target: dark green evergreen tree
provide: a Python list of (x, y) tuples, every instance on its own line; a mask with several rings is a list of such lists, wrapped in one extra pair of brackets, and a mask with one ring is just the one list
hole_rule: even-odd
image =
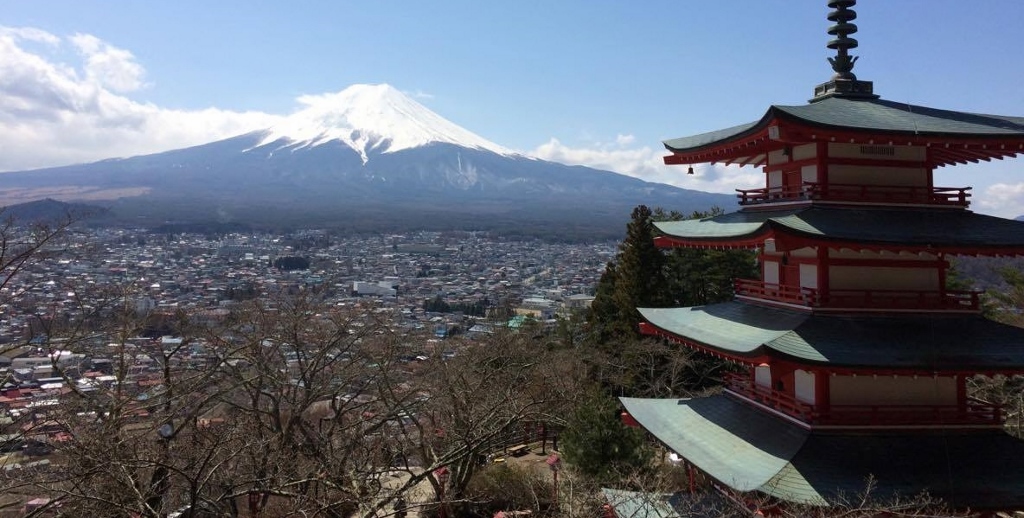
[[(759, 277), (754, 250), (745, 249), (708, 249), (674, 248), (666, 253), (665, 274), (672, 306), (694, 306), (724, 302), (732, 299), (734, 295), (734, 280), (739, 278), (754, 279)], [(654, 221), (676, 221), (684, 219), (700, 219), (713, 217), (725, 213), (717, 207), (705, 212), (694, 211), (688, 218), (676, 211), (666, 212), (661, 209), (655, 209), (653, 216)]]
[(639, 333), (640, 315), (636, 307), (694, 306), (728, 301), (734, 297), (734, 278), (757, 278), (758, 274), (753, 250), (708, 250), (677, 248), (664, 252), (653, 245), (657, 232), (654, 222), (712, 217), (723, 213), (721, 209), (693, 213), (687, 217), (676, 211), (652, 210), (640, 205), (634, 211), (615, 261), (609, 263), (599, 282), (589, 317), (590, 337), (599, 353), (592, 362), (592, 375), (610, 394), (659, 397), (701, 390), (717, 383), (725, 366), (723, 362), (682, 349), (676, 345), (658, 343), (653, 339), (643, 339)]
[(613, 324), (618, 316), (618, 307), (614, 300), (614, 294), (617, 275), (615, 263), (611, 261), (606, 264), (606, 268), (599, 280), (595, 293), (595, 298), (591, 304), (588, 322), (592, 330), (593, 340), (598, 344), (605, 344), (611, 342), (614, 336)]
[(640, 307), (662, 307), (669, 303), (668, 288), (664, 274), (665, 256), (654, 244), (655, 230), (652, 210), (642, 204), (633, 210), (630, 222), (627, 226), (627, 237), (620, 246), (617, 269), (617, 276), (613, 298), (617, 305), (621, 308), (623, 321), (629, 324), (633, 333), (639, 333), (636, 324), (640, 323), (640, 315), (635, 308)]
[(299, 256), (284, 256), (278, 258), (273, 261), (273, 266), (278, 269), (283, 270), (305, 270), (310, 268), (310, 262), (307, 258)]
[(664, 272), (665, 256), (654, 244), (655, 232), (651, 209), (642, 204), (633, 210), (625, 239), (620, 245), (615, 263), (609, 263), (599, 283), (593, 305), (595, 330), (600, 342), (636, 339), (640, 337), (638, 327), (641, 317), (636, 307), (665, 307), (671, 300)]
[(617, 482), (649, 467), (652, 456), (652, 450), (645, 440), (642, 430), (625, 426), (620, 419), (620, 406), (617, 400), (595, 389), (576, 406), (560, 439), (560, 446), (566, 460), (582, 473), (600, 483)]

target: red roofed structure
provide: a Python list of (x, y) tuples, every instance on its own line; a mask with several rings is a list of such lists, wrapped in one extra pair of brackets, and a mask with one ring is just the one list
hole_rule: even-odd
[(733, 302), (686, 308), (638, 308), (645, 319), (641, 331), (744, 365), (745, 373), (728, 378), (723, 395), (700, 399), (668, 400), (622, 398), (629, 416), (717, 484), (736, 493), (757, 492), (775, 501), (829, 506), (875, 482), (875, 496), (931, 494), (957, 509), (997, 511), (1024, 509), (1024, 442), (1005, 433), (1003, 408), (970, 396), (967, 381), (976, 375), (1024, 375), (1024, 330), (983, 318), (977, 292), (949, 289), (948, 276), (952, 256), (1024, 256), (1024, 223), (972, 213), (969, 186), (935, 186), (932, 173), (939, 167), (1012, 157), (1024, 151), (1024, 117), (973, 114), (886, 101), (874, 93), (873, 84), (853, 76), (854, 0), (829, 0), (833, 78), (816, 88), (814, 98), (803, 106), (773, 106), (756, 122), (665, 142), (668, 164), (722, 163), (758, 167), (764, 172), (764, 186), (737, 189), (740, 211), (702, 219), (657, 223), (659, 247), (757, 249), (761, 279), (736, 279)]

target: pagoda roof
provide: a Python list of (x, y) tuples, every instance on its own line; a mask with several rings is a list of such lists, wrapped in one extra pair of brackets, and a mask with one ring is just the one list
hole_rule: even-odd
[(676, 508), (673, 499), (683, 495), (668, 493), (649, 493), (619, 490), (608, 488), (602, 488), (603, 495), (616, 512), (616, 515), (631, 518), (677, 518), (684, 516)]
[(689, 492), (661, 493), (632, 491), (609, 488), (602, 488), (602, 492), (609, 505), (614, 509), (615, 515), (624, 518), (680, 518), (694, 516), (712, 516), (715, 510), (720, 510), (725, 503), (721, 495), (715, 492), (687, 493)]
[(658, 240), (660, 246), (694, 246), (751, 247), (770, 237), (788, 237), (839, 242), (850, 248), (892, 247), (907, 250), (918, 248), (937, 252), (1008, 255), (1024, 253), (1024, 222), (977, 214), (966, 210), (899, 208), (856, 208), (815, 205), (806, 205), (782, 210), (746, 210), (699, 219), (654, 223), (658, 230), (665, 235)]
[(1010, 509), (1024, 507), (1024, 442), (1001, 431), (888, 432), (880, 434), (847, 434), (814, 432), (724, 395), (698, 399), (655, 399), (619, 398), (630, 415), (669, 448), (721, 483), (741, 492), (758, 491), (786, 501), (817, 505), (829, 505), (841, 502), (843, 498), (858, 499), (873, 480), (872, 498), (882, 499), (898, 496), (909, 498), (924, 492), (956, 508), (987, 509)]
[(734, 301), (712, 305), (677, 308), (637, 308), (648, 323), (675, 340), (739, 360), (759, 362), (771, 357), (781, 357), (808, 364), (840, 369), (899, 370), (937, 372), (1014, 372), (1024, 370), (1024, 329), (995, 322), (975, 314), (939, 315), (912, 314), (890, 315), (852, 315), (818, 314)]
[[(793, 106), (772, 105), (759, 120), (716, 131), (663, 141), (666, 149), (683, 157), (667, 157), (666, 163), (730, 162), (737, 157), (750, 157), (787, 144), (816, 141), (868, 143), (869, 139), (884, 143), (927, 145), (939, 147), (934, 158), (936, 165), (972, 162), (1015, 155), (1024, 151), (1024, 117), (980, 114), (938, 109), (877, 99), (830, 97), (809, 104)], [(769, 126), (783, 127), (781, 135), (768, 139)], [(944, 148), (945, 144), (971, 145), (970, 149)], [(999, 145), (986, 147), (985, 142)], [(763, 160), (744, 163), (763, 163)]]

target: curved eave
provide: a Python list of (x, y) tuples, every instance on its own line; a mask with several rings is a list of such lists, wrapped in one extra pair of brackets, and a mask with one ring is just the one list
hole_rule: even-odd
[[(722, 396), (713, 396), (708, 398), (676, 400), (666, 399), (619, 398), (627, 412), (661, 442), (722, 485), (743, 492), (770, 490), (769, 486), (799, 453), (809, 435), (806, 430)], [(804, 483), (795, 491), (786, 491), (779, 494), (789, 500), (818, 505), (827, 504), (826, 499)]]
[(977, 316), (912, 314), (896, 316), (862, 315), (824, 315), (762, 306), (735, 301), (711, 305), (683, 308), (637, 308), (646, 321), (640, 328), (644, 334), (663, 337), (699, 351), (749, 365), (778, 361), (820, 367), (831, 372), (851, 372), (932, 375), (979, 374), (1016, 374), (1024, 372), (1024, 329), (997, 323)]
[(656, 336), (664, 338), (672, 342), (680, 344), (708, 355), (743, 364), (754, 366), (764, 363), (770, 359), (769, 355), (763, 353), (763, 347), (744, 353), (711, 346), (674, 333), (654, 325), (649, 322), (644, 322), (640, 324), (641, 333), (648, 336)]
[(1008, 246), (924, 244), (912, 245), (902, 242), (884, 241), (870, 242), (806, 234), (786, 229), (778, 231), (767, 225), (761, 230), (744, 236), (716, 238), (692, 238), (666, 235), (657, 237), (653, 240), (656, 247), (664, 249), (679, 248), (704, 249), (754, 249), (763, 244), (766, 239), (776, 239), (776, 251), (789, 251), (809, 247), (825, 247), (837, 250), (842, 249), (877, 252), (888, 251), (953, 255), (958, 256), (1012, 257), (1024, 256), (1024, 245)]
[(958, 164), (977, 163), (1014, 157), (1018, 154), (1024, 153), (1024, 137), (1008, 136), (1002, 134), (984, 135), (973, 134), (961, 135), (898, 131), (884, 131), (833, 126), (822, 124), (812, 124), (797, 118), (792, 118), (782, 114), (778, 118), (781, 135), (786, 135), (773, 147), (780, 148), (786, 145), (794, 145), (814, 142), (859, 144), (866, 145), (919, 146), (928, 148), (927, 164), (936, 167)]
[(929, 166), (973, 163), (1011, 157), (1024, 152), (1024, 118), (970, 114), (882, 101), (859, 101), (831, 99), (805, 106), (771, 106), (758, 121), (704, 134), (668, 140), (663, 143), (671, 155), (663, 157), (667, 165), (716, 163), (763, 166), (768, 152), (788, 145), (821, 142), (922, 146), (929, 148)]
[(647, 323), (641, 325), (641, 331), (646, 334), (661, 336), (703, 352), (738, 362), (757, 365), (768, 359), (771, 353), (765, 345), (791, 332), (807, 319), (808, 314), (759, 307), (746, 304), (735, 302), (685, 308), (636, 308)]
[[(960, 256), (1011, 257), (1024, 256), (1024, 245), (1003, 246), (950, 244), (909, 244), (897, 241), (864, 241), (805, 234), (796, 231), (786, 232), (777, 231), (770, 234), (776, 239), (776, 251), (790, 251), (807, 247), (825, 247), (836, 250), (845, 249), (857, 251), (869, 251), (873, 252), (894, 251), (911, 253), (915, 254), (922, 253)], [(677, 240), (672, 246), (691, 246), (679, 244)], [(745, 246), (734, 246), (730, 248), (748, 248)]]
[(767, 239), (773, 237), (773, 233), (768, 229), (764, 229), (746, 236), (725, 238), (721, 239), (691, 239), (683, 237), (669, 236), (666, 235), (657, 237), (653, 240), (656, 247), (661, 248), (729, 249), (750, 249), (755, 248), (763, 243)]
[(790, 216), (802, 209), (791, 209), (787, 210), (763, 211), (740, 211), (696, 220), (666, 221), (653, 223), (661, 235), (654, 240), (656, 245), (660, 247), (725, 248), (751, 248), (759, 245), (766, 239), (771, 238), (773, 229), (769, 224), (773, 217)]
[(895, 497), (909, 498), (924, 492), (957, 509), (986, 510), (1020, 509), (1024, 504), (1024, 442), (1002, 431), (970, 432), (949, 431), (939, 434), (924, 434), (917, 432), (874, 434), (852, 433), (815, 433), (724, 395), (693, 399), (663, 399), (619, 398), (627, 412), (643, 427), (665, 445), (719, 483), (741, 492), (758, 491), (782, 500), (821, 506), (848, 502), (849, 496), (861, 494), (870, 480), (874, 497), (885, 500)]
[(677, 247), (730, 249), (758, 247), (767, 239), (775, 238), (777, 251), (787, 251), (806, 247), (821, 246), (835, 249), (904, 251), (918, 253), (940, 253), (952, 255), (1013, 256), (1024, 255), (1024, 222), (960, 211), (878, 208), (860, 209), (812, 205), (777, 211), (742, 211), (696, 220), (657, 222), (656, 227), (662, 235), (654, 239), (656, 246), (667, 248)]
[[(712, 162), (719, 162), (727, 164), (762, 166), (766, 163), (768, 150), (783, 146), (779, 143), (773, 143), (769, 138), (769, 129), (774, 119), (771, 109), (761, 119), (755, 122), (741, 125), (714, 132), (678, 139), (668, 140), (663, 143), (667, 150), (674, 154), (664, 157), (664, 164), (670, 165), (690, 164)], [(674, 147), (674, 142), (687, 143), (680, 147)], [(691, 146), (691, 142), (698, 145)]]

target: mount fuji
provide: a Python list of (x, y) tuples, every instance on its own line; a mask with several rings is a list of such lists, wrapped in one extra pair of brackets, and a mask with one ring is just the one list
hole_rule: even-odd
[(619, 236), (632, 208), (640, 203), (688, 212), (736, 203), (733, 197), (651, 183), (611, 172), (545, 161), (514, 152), (454, 124), (388, 85), (354, 85), (340, 92), (303, 98), (307, 106), (267, 129), (193, 147), (142, 156), (105, 160), (93, 163), (1, 174), (0, 196), (16, 192), (69, 200), (105, 200), (106, 218), (146, 225), (173, 223), (240, 223), (267, 227), (310, 226), (339, 227), (357, 231), (463, 228), (507, 230), (542, 227), (552, 234), (569, 227), (576, 234)]

